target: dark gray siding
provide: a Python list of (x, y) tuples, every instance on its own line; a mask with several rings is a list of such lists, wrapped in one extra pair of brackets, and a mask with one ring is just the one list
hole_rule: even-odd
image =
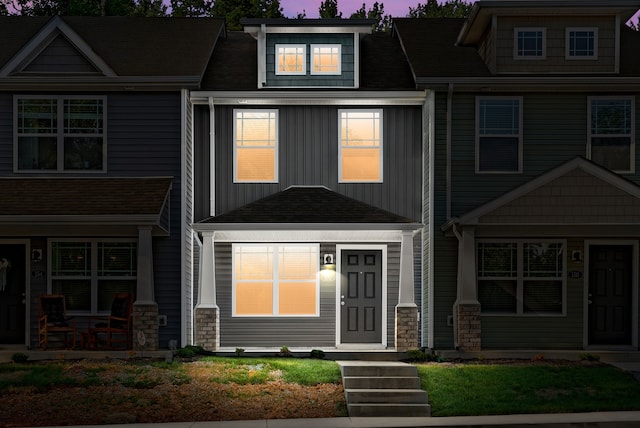
[[(421, 135), (422, 131), (420, 107), (384, 107), (383, 142), (383, 183), (338, 184), (338, 107), (298, 106), (275, 106), (279, 113), (279, 182), (273, 184), (249, 183), (233, 184), (233, 107), (217, 106), (215, 112), (216, 134), (216, 175), (215, 180), (216, 214), (221, 214), (282, 190), (293, 185), (323, 185), (344, 195), (418, 221), (422, 219), (422, 175), (421, 166), (422, 148)], [(207, 184), (203, 184), (203, 188), (197, 192), (200, 201), (195, 213), (205, 216), (209, 208), (208, 196), (202, 191)], [(204, 160), (197, 165), (198, 182), (207, 181), (207, 171)], [(198, 138), (197, 145), (209, 145), (204, 130)], [(200, 118), (206, 121), (204, 112), (200, 111)]]
[(209, 167), (210, 161), (210, 135), (209, 106), (197, 105), (194, 108), (194, 141), (193, 154), (194, 152), (193, 167), (196, 179), (194, 179), (194, 206), (193, 217), (194, 221), (201, 220), (210, 216), (210, 197), (211, 193), (210, 184), (210, 171)]
[[(168, 326), (160, 328), (160, 347), (166, 347), (168, 339), (180, 339), (181, 317), (180, 296), (181, 288), (181, 176), (181, 105), (179, 92), (171, 93), (107, 93), (107, 174), (48, 174), (52, 177), (61, 177), (66, 175), (87, 176), (133, 177), (148, 176), (174, 176), (169, 203), (170, 237), (153, 237), (155, 295), (160, 314), (168, 316)], [(13, 94), (1, 94), (0, 99), (0, 176), (41, 176), (37, 174), (13, 174)], [(31, 317), (32, 329), (37, 327), (37, 296), (44, 291), (40, 282), (32, 282)], [(38, 244), (38, 248), (47, 248), (45, 236)], [(30, 336), (36, 341), (37, 334)], [(93, 93), (89, 95), (105, 95), (98, 93)]]
[[(355, 80), (355, 67), (354, 34), (268, 34), (266, 41), (266, 87), (306, 86), (335, 87), (353, 87)], [(306, 75), (276, 75), (276, 57), (275, 44), (306, 44)], [(341, 75), (311, 75), (311, 53), (310, 44), (341, 44)]]

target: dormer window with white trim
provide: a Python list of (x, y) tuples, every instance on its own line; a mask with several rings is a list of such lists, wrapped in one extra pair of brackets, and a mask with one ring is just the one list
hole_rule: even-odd
[(275, 71), (276, 75), (306, 75), (306, 45), (302, 44), (288, 45), (282, 44), (278, 44), (275, 46), (276, 56), (276, 69)]
[(341, 60), (342, 54), (341, 49), (341, 45), (337, 44), (321, 45), (311, 44), (311, 75), (341, 75)]
[(566, 59), (581, 59), (596, 60), (598, 57), (598, 28), (566, 28)]
[(546, 59), (546, 28), (514, 28), (514, 34), (515, 41), (514, 46), (514, 59)]

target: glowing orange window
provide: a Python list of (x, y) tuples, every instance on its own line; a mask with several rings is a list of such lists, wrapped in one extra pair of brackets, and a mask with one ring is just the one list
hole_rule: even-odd
[(234, 182), (277, 182), (277, 110), (234, 110)]
[(341, 109), (340, 113), (339, 178), (339, 182), (382, 182), (382, 110), (362, 110), (354, 111)]

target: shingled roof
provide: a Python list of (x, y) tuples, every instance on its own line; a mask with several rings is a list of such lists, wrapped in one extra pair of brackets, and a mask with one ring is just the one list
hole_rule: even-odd
[(0, 178), (0, 223), (8, 217), (25, 216), (45, 216), (51, 219), (56, 216), (146, 216), (157, 217), (163, 212), (172, 183), (172, 177), (135, 178), (48, 178)]
[(66, 25), (89, 46), (91, 53), (102, 59), (118, 77), (162, 77), (197, 78), (198, 83), (204, 73), (218, 38), (224, 31), (224, 20), (213, 18), (156, 18), (134, 17), (29, 17), (4, 16), (0, 18), (0, 69), (18, 55), (22, 53), (26, 46), (44, 31), (57, 31), (58, 27)]
[(417, 225), (416, 221), (367, 204), (343, 195), (321, 186), (294, 186), (224, 214), (201, 221), (200, 223), (221, 224), (298, 224), (360, 224)]

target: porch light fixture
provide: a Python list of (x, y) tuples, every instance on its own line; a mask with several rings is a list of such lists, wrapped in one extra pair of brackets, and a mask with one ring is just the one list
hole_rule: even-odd
[(321, 265), (324, 267), (335, 264), (334, 261), (334, 254), (328, 253), (329, 254), (324, 254), (321, 261)]

